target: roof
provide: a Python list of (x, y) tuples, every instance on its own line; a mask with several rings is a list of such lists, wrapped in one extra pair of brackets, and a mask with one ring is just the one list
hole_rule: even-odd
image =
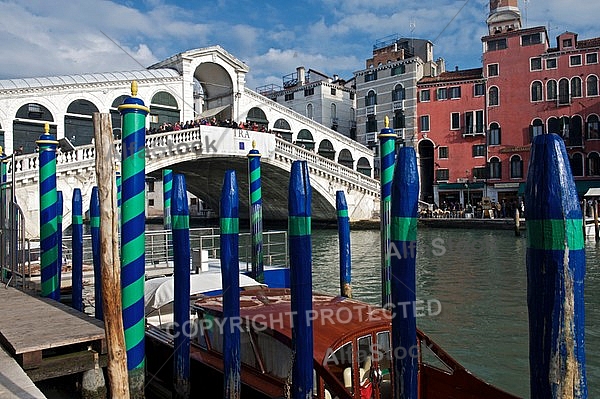
[(577, 44), (577, 48), (585, 48), (600, 47), (600, 37), (596, 37), (598, 38), (594, 38), (582, 40), (578, 40)]
[(470, 69), (455, 71), (444, 72), (434, 77), (424, 77), (417, 83), (422, 84), (438, 83), (447, 82), (452, 82), (466, 80), (470, 80), (483, 79), (483, 68), (473, 68), (475, 69)]
[(179, 77), (179, 73), (172, 69), (158, 69), (116, 72), (95, 73), (83, 74), (64, 75), (44, 77), (22, 78), (0, 80), (0, 90), (5, 90), (26, 89), (57, 86), (83, 84), (130, 81), (135, 80), (141, 81), (142, 80), (162, 78)]

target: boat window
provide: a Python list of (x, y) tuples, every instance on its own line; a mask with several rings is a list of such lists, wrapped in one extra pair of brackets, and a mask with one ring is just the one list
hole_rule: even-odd
[(256, 336), (257, 347), (259, 348), (260, 354), (262, 359), (265, 372), (278, 378), (287, 379), (289, 374), (291, 373), (292, 352), (290, 348), (273, 337), (262, 331), (257, 331)]
[(192, 336), (191, 337), (191, 341), (195, 343), (204, 349), (207, 349), (206, 333), (203, 327), (204, 323), (202, 322), (203, 318), (198, 317), (198, 318), (194, 320), (194, 326), (191, 331)]
[(259, 368), (258, 364), (254, 350), (251, 336), (249, 331), (244, 329), (245, 330), (240, 331), (240, 357), (242, 362), (254, 368)]
[(435, 347), (427, 345), (427, 341), (420, 340), (420, 348), (422, 359), (423, 364), (449, 374), (452, 374), (453, 372), (452, 368), (439, 358), (434, 351)]
[(388, 330), (377, 334), (377, 345), (374, 349), (373, 357), (378, 363), (378, 367), (381, 374), (381, 382), (379, 386), (380, 396), (381, 399), (392, 399), (391, 366), (392, 368), (391, 353), (392, 355), (390, 340), (390, 334)]
[(222, 326), (216, 321), (215, 321), (213, 316), (209, 315), (205, 315), (204, 320), (204, 330), (206, 333), (205, 337), (207, 338), (211, 349), (217, 352), (222, 353), (223, 343)]
[(371, 369), (373, 358), (373, 349), (371, 335), (358, 338), (358, 352), (356, 358), (358, 364), (359, 376), (359, 384), (361, 397), (371, 397), (371, 393), (373, 388), (371, 382)]
[(354, 371), (352, 365), (352, 343), (348, 342), (336, 350), (326, 359), (326, 365), (331, 372), (339, 382), (345, 386), (348, 391), (353, 392), (353, 386), (352, 382), (354, 378)]

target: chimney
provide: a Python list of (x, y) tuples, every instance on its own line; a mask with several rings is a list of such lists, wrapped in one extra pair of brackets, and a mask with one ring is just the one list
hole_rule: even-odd
[(459, 68), (456, 64), (455, 68), (455, 72), (458, 72), (459, 70)]
[(298, 84), (300, 85), (304, 85), (305, 83), (305, 68), (302, 66), (298, 67), (297, 68), (297, 72)]
[(333, 81), (335, 82), (339, 80), (339, 76), (336, 74), (334, 74), (333, 77)]

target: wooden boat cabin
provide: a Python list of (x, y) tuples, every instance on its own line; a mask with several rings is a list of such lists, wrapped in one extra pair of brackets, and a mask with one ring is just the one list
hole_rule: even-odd
[[(322, 399), (363, 399), (367, 398), (392, 399), (391, 315), (388, 311), (351, 299), (313, 293), (314, 377), (314, 397)], [(241, 374), (243, 398), (285, 398), (289, 392), (294, 354), (292, 350), (292, 318), (289, 289), (260, 289), (255, 291), (243, 291), (240, 297)], [(510, 399), (515, 397), (492, 386), (472, 375), (419, 330), (418, 341), (405, 355), (419, 356), (419, 399), (476, 399)], [(201, 298), (192, 306), (197, 315), (192, 333), (191, 363), (192, 373), (191, 379), (192, 391), (207, 397), (222, 397), (222, 349), (223, 343), (222, 296)], [(172, 337), (169, 332), (154, 326), (148, 326), (147, 341), (148, 371), (164, 381), (170, 381), (171, 369), (165, 362), (172, 357)]]

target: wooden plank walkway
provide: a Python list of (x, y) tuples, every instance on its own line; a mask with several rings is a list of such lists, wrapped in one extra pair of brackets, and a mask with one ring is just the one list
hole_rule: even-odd
[(105, 365), (106, 350), (103, 323), (92, 318), (56, 301), (30, 295), (14, 288), (0, 286), (0, 342), (11, 356), (12, 355), (34, 382), (93, 369), (95, 361), (99, 360), (101, 367)]
[(0, 346), (0, 398), (7, 399), (44, 399), (46, 398), (40, 390), (35, 385), (15, 360)]

